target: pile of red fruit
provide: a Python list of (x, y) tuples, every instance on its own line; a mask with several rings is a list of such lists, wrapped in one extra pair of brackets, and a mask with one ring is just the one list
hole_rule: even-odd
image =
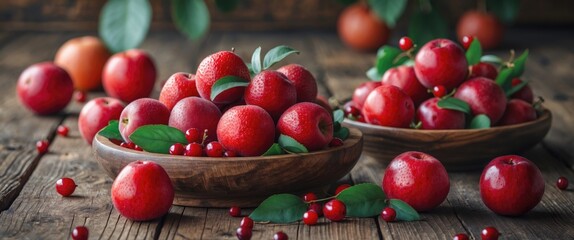
[(482, 56), (482, 50), (477, 39), (466, 37), (463, 41), (464, 48), (448, 39), (436, 39), (427, 43), (417, 50), (411, 39), (404, 37), (398, 42), (401, 50), (388, 46), (382, 47), (379, 51), (376, 66), (367, 73), (375, 81), (363, 83), (355, 89), (352, 100), (345, 104), (344, 109), (346, 116), (354, 120), (382, 126), (405, 128), (411, 127), (425, 129), (448, 129), (481, 128), (522, 123), (535, 120), (537, 117), (532, 90), (527, 83), (520, 80), (528, 52), (526, 51), (515, 60), (513, 51), (509, 61), (505, 62), (494, 56)]

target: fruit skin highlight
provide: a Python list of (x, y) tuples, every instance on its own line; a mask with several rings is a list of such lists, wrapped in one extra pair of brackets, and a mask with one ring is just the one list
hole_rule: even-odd
[(226, 150), (234, 151), (240, 156), (259, 156), (266, 152), (274, 142), (275, 138), (275, 125), (273, 120), (269, 114), (261, 107), (253, 105), (242, 105), (233, 107), (226, 111), (222, 116), (217, 126), (217, 139)]
[(289, 136), (306, 147), (310, 152), (327, 148), (333, 137), (333, 121), (331, 115), (322, 107), (314, 103), (302, 102), (294, 105), (287, 109), (280, 117), (277, 124), (277, 130), (282, 134)]
[(468, 63), (466, 59), (465, 52), (459, 45), (448, 39), (435, 39), (422, 46), (415, 57), (415, 62), (414, 69), (417, 78), (424, 87), (429, 88), (442, 85), (449, 91), (455, 88), (463, 82), (468, 77)]
[(199, 65), (195, 76), (196, 86), (199, 93), (202, 98), (207, 99), (217, 104), (229, 104), (235, 102), (240, 99), (243, 95), (245, 87), (235, 87), (227, 90), (219, 94), (215, 99), (211, 100), (211, 91), (212, 87), (216, 81), (226, 76), (233, 76), (241, 78), (247, 82), (249, 82), (251, 78), (247, 67), (243, 60), (233, 52), (229, 51), (221, 51), (205, 57)]
[(110, 96), (121, 100), (128, 103), (140, 98), (144, 98), (149, 97), (154, 87), (157, 75), (156, 67), (150, 55), (142, 50), (136, 49), (132, 49), (122, 52), (116, 53), (109, 59), (104, 67), (102, 75), (102, 81), (105, 92)]
[(84, 106), (80, 112), (78, 120), (78, 128), (81, 135), (87, 143), (91, 145), (93, 140), (94, 136), (112, 120), (119, 120), (121, 113), (125, 107), (124, 103), (117, 99), (109, 97), (99, 97), (91, 100)]
[(68, 73), (62, 68), (50, 62), (42, 62), (30, 66), (23, 71), (19, 77), (16, 89), (19, 100), (24, 106), (36, 114), (41, 115), (47, 115), (54, 114), (64, 109), (72, 99), (74, 90), (72, 80)]

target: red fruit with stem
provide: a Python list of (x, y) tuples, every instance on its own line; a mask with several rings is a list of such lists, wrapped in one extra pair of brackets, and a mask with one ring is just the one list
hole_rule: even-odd
[(86, 103), (80, 112), (78, 119), (78, 129), (81, 135), (86, 142), (91, 145), (95, 135), (103, 128), (108, 125), (111, 120), (118, 120), (125, 107), (124, 103), (117, 99), (109, 97), (98, 97), (100, 98), (95, 98)]
[[(217, 135), (215, 134), (217, 127), (217, 125), (222, 115), (218, 107), (213, 102), (197, 97), (188, 97), (180, 100), (172, 109), (169, 118), (169, 125), (182, 131), (186, 131), (191, 128), (195, 128), (201, 131), (207, 129), (208, 136), (205, 141), (209, 142), (217, 140)], [(201, 138), (203, 141), (203, 134)]]
[(384, 126), (406, 128), (410, 125), (415, 115), (414, 104), (410, 97), (396, 86), (390, 85), (383, 85), (378, 87), (371, 92), (366, 100), (362, 110), (363, 115), (367, 123)]
[(208, 56), (202, 60), (197, 69), (195, 78), (197, 90), (202, 98), (210, 100), (215, 103), (220, 104), (230, 104), (240, 99), (244, 93), (244, 87), (235, 87), (227, 90), (219, 94), (215, 99), (211, 100), (211, 90), (215, 82), (224, 77), (229, 76), (239, 77), (247, 82), (249, 82), (251, 78), (247, 67), (243, 60), (233, 52), (229, 51), (221, 51)]
[(345, 204), (341, 201), (336, 199), (333, 199), (326, 203), (323, 207), (323, 213), (325, 217), (326, 218), (334, 222), (336, 222), (340, 221), (344, 219), (346, 214), (346, 208)]
[(447, 95), (447, 91), (445, 87), (441, 85), (437, 86), (435, 86), (432, 88), (432, 92), (435, 97), (440, 98), (441, 98)]
[(382, 219), (386, 221), (387, 222), (391, 222), (395, 221), (396, 217), (396, 212), (393, 208), (387, 207), (386, 207), (382, 210), (381, 215)]
[(157, 100), (150, 98), (140, 98), (128, 104), (121, 113), (119, 119), (119, 130), (123, 138), (127, 143), (132, 141), (128, 138), (135, 130), (144, 125), (159, 124), (167, 125), (170, 117), (170, 111), (165, 105)]
[(171, 111), (178, 101), (187, 97), (195, 96), (200, 97), (196, 87), (195, 78), (195, 74), (181, 72), (177, 72), (170, 76), (161, 89), (159, 97), (159, 101), (163, 103)]
[(245, 99), (246, 104), (259, 106), (267, 111), (275, 121), (280, 117), (283, 112), (297, 102), (297, 91), (295, 87), (285, 75), (277, 71), (269, 70), (264, 70), (256, 75), (249, 84), (245, 90), (244, 100)]
[(68, 73), (62, 68), (50, 62), (45, 62), (32, 65), (25, 69), (19, 76), (16, 89), (19, 100), (26, 108), (39, 115), (47, 115), (56, 113), (64, 109), (71, 100), (74, 90), (72, 79)]
[(287, 109), (280, 117), (277, 124), (277, 129), (281, 134), (286, 135), (294, 139), (306, 147), (310, 151), (314, 151), (326, 148), (333, 138), (333, 120), (330, 113), (328, 112), (322, 107), (314, 103), (302, 102), (294, 105)]
[(414, 68), (416, 76), (420, 83), (427, 88), (431, 88), (435, 86), (444, 85), (449, 91), (455, 88), (467, 78), (468, 74), (468, 62), (467, 62), (464, 50), (457, 44), (447, 39), (435, 39), (422, 46), (416, 55)]
[(75, 190), (77, 186), (72, 178), (62, 178), (56, 181), (56, 189), (59, 194), (65, 197), (70, 196)]
[(196, 143), (203, 144), (204, 132), (196, 128), (190, 128), (185, 131), (186, 140), (187, 139), (189, 143)]
[(297, 102), (314, 102), (318, 92), (316, 80), (309, 70), (302, 66), (297, 64), (288, 64), (276, 70), (285, 75), (294, 86), (296, 90)]
[(190, 143), (185, 146), (184, 154), (185, 156), (189, 156), (198, 157), (203, 156), (203, 146), (198, 143)]
[(123, 52), (117, 53), (110, 57), (103, 69), (102, 77), (102, 81), (105, 92), (110, 96), (128, 103), (140, 98), (144, 98), (149, 97), (154, 87), (157, 75), (156, 67), (150, 55), (142, 50), (136, 49), (132, 49)]
[(439, 107), (437, 104), (441, 99), (436, 97), (428, 100), (422, 103), (417, 110), (417, 118), (421, 123), (421, 129), (461, 129), (465, 128), (465, 115), (463, 112)]
[(352, 102), (353, 102), (355, 107), (359, 109), (362, 109), (364, 103), (370, 93), (376, 88), (380, 86), (381, 86), (381, 82), (377, 81), (378, 82), (372, 81), (367, 81), (369, 82), (364, 82), (362, 83), (354, 90), (352, 98)]
[(398, 87), (411, 98), (416, 107), (425, 100), (429, 98), (430, 96), (426, 88), (420, 83), (415, 74), (414, 68), (411, 66), (401, 66), (393, 68), (386, 71), (382, 78), (381, 83), (393, 85)]
[(401, 37), (399, 41), (399, 48), (403, 51), (407, 51), (413, 48), (414, 45), (412, 39), (408, 37)]
[(261, 107), (252, 105), (242, 105), (233, 107), (225, 112), (218, 123), (216, 132), (218, 140), (225, 149), (236, 152), (240, 156), (259, 156), (266, 152), (273, 143), (275, 139), (275, 125), (273, 120), (269, 114)]
[(461, 39), (461, 43), (464, 49), (467, 50), (468, 50), (468, 49), (474, 40), (474, 37), (465, 35)]
[(306, 202), (308, 202), (313, 201), (318, 199), (316, 195), (314, 194), (316, 193), (310, 192), (308, 193), (307, 193), (303, 196), (303, 200)]
[(492, 124), (496, 124), (504, 114), (507, 102), (506, 96), (501, 87), (492, 80), (482, 77), (467, 80), (458, 87), (454, 97), (462, 100), (469, 104), (471, 111), (473, 115), (486, 114), (490, 119)]
[(507, 104), (506, 109), (501, 119), (499, 120), (498, 125), (502, 126), (506, 125), (510, 125), (534, 121), (537, 117), (536, 111), (532, 105), (522, 100), (518, 99), (510, 99)]

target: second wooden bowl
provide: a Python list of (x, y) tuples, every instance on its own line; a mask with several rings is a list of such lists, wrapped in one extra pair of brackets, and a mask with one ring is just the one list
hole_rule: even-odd
[(101, 135), (96, 135), (92, 147), (97, 160), (110, 177), (115, 178), (121, 169), (131, 162), (138, 160), (147, 160), (154, 161), (163, 167), (167, 172), (171, 179), (175, 189), (175, 197), (174, 204), (187, 206), (210, 207), (229, 207), (233, 205), (245, 207), (254, 207), (267, 197), (277, 193), (295, 193), (323, 187), (337, 181), (349, 172), (357, 162), (361, 154), (363, 140), (361, 131), (354, 129), (350, 129), (350, 136), (341, 146), (304, 154), (289, 154), (270, 156), (219, 158), (176, 156), (137, 151), (120, 147)]
[(498, 156), (519, 153), (529, 149), (541, 141), (550, 129), (552, 117), (550, 111), (546, 110), (534, 121), (520, 124), (482, 129), (440, 130), (421, 130), (378, 126), (345, 119), (342, 125), (360, 129), (364, 135), (364, 152), (366, 156), (387, 163), (400, 154), (407, 151), (421, 151), (429, 154), (441, 161), (447, 170), (469, 170), (482, 169), (487, 162)]

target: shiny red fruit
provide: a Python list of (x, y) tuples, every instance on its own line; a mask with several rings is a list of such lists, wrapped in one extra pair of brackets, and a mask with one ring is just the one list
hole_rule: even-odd
[(469, 238), (467, 234), (462, 233), (455, 235), (453, 238), (453, 240), (469, 240)]
[(445, 87), (441, 85), (439, 86), (435, 86), (432, 88), (432, 92), (435, 97), (440, 98), (441, 98), (447, 95), (447, 91)]
[(408, 128), (412, 121), (415, 115), (414, 104), (410, 97), (399, 88), (392, 85), (382, 85), (373, 90), (369, 95), (366, 100), (363, 107), (362, 112), (366, 122), (371, 124), (390, 127)]
[(313, 201), (318, 199), (315, 193), (309, 192), (310, 193), (306, 193), (303, 197), (303, 199), (306, 203), (307, 202)]
[(319, 215), (313, 210), (308, 210), (308, 211), (304, 213), (303, 217), (303, 221), (305, 225), (309, 225), (309, 226), (317, 224)]
[(78, 103), (82, 103), (86, 102), (87, 98), (87, 93), (83, 91), (77, 91), (76, 93), (75, 91), (74, 98)]
[(36, 114), (43, 115), (47, 115), (56, 113), (62, 110), (67, 106), (71, 99), (74, 91), (73, 84), (71, 77), (64, 69), (49, 62), (44, 62), (32, 65), (25, 69), (21, 74), (18, 79), (16, 90), (20, 101), (24, 106)]
[(67, 126), (63, 125), (59, 125), (57, 128), (57, 133), (61, 136), (67, 137), (69, 132), (69, 128)]
[(281, 231), (280, 231), (276, 233), (275, 232), (273, 239), (276, 240), (288, 240), (288, 235), (285, 233)]
[(171, 145), (169, 149), (169, 154), (172, 155), (183, 155), (185, 148), (183, 144), (179, 143), (174, 143), (176, 144)]
[(404, 51), (407, 51), (413, 48), (414, 45), (412, 39), (408, 37), (401, 37), (399, 41), (399, 48)]
[(498, 75), (498, 71), (496, 67), (490, 63), (480, 62), (480, 63), (470, 66), (469, 67), (470, 76), (467, 78), (472, 79), (478, 77), (484, 77), (493, 80), (495, 80)]
[(510, 99), (507, 104), (506, 109), (502, 117), (497, 124), (498, 125), (502, 126), (506, 125), (510, 125), (528, 122), (533, 121), (537, 118), (537, 114), (535, 109), (532, 104), (526, 102), (520, 99)]
[(316, 203), (311, 203), (309, 206), (308, 210), (311, 211), (312, 211), (316, 212), (318, 216), (322, 216), (323, 214), (323, 207), (321, 203), (315, 202)]
[(154, 87), (157, 75), (156, 67), (150, 55), (145, 51), (137, 49), (131, 49), (126, 51), (117, 53), (110, 57), (104, 67), (102, 74), (102, 82), (105, 92), (110, 96), (118, 99), (127, 103), (131, 102), (137, 99), (149, 97)]
[(190, 128), (186, 130), (185, 135), (189, 143), (197, 143), (202, 144), (203, 138), (203, 132), (196, 128)]
[(457, 44), (447, 39), (435, 39), (422, 46), (416, 55), (414, 68), (416, 76), (420, 83), (427, 88), (442, 85), (448, 90), (452, 90), (462, 83), (468, 77), (468, 63), (463, 49)]
[(203, 148), (200, 144), (196, 143), (190, 143), (185, 146), (184, 156), (191, 156), (198, 157), (203, 156)]
[(441, 99), (436, 97), (428, 100), (422, 103), (417, 110), (417, 118), (421, 124), (421, 129), (462, 129), (465, 127), (466, 119), (465, 113), (455, 110), (444, 108), (439, 107), (438, 103)]
[(62, 178), (56, 181), (56, 189), (59, 194), (65, 197), (69, 196), (74, 192), (77, 185), (75, 183), (73, 179), (69, 178)]
[(569, 183), (568, 179), (564, 177), (559, 177), (556, 183), (556, 185), (560, 190), (564, 190), (568, 188)]
[(417, 106), (425, 100), (429, 98), (430, 96), (426, 87), (423, 86), (418, 79), (412, 66), (399, 66), (390, 69), (386, 71), (382, 78), (381, 83), (393, 85), (398, 87), (412, 99), (413, 103)]
[(208, 157), (223, 157), (224, 155), (225, 150), (222, 145), (218, 142), (216, 141), (212, 141), (205, 146), (205, 152)]
[(47, 152), (48, 150), (49, 145), (49, 141), (45, 140), (41, 140), (36, 142), (36, 147), (37, 151), (39, 154), (43, 154)]
[(496, 240), (499, 238), (500, 234), (498, 230), (496, 228), (492, 227), (485, 227), (481, 232), (481, 239), (484, 240)]
[(468, 49), (474, 40), (474, 37), (470, 36), (463, 36), (461, 39), (461, 41), (462, 45), (465, 50), (469, 50)]
[(232, 206), (229, 210), (229, 212), (230, 216), (234, 217), (238, 217), (241, 216), (241, 208), (237, 206)]
[(478, 78), (471, 79), (464, 82), (458, 87), (454, 97), (462, 100), (469, 104), (473, 115), (484, 114), (488, 116), (492, 124), (496, 124), (503, 115), (506, 108), (507, 100), (506, 96), (503, 90), (500, 86), (490, 79), (482, 77), (476, 77)]
[[(210, 55), (203, 59), (199, 65), (196, 72), (195, 79), (197, 90), (201, 97), (205, 99), (211, 99), (211, 91), (212, 87), (217, 80), (226, 76), (233, 76), (241, 78), (249, 83), (251, 79), (248, 68), (242, 59), (233, 52), (229, 51), (221, 51)], [(234, 87), (219, 94), (212, 102), (220, 104), (229, 104), (238, 100), (243, 96), (245, 87)]]
[(331, 221), (336, 222), (340, 221), (344, 219), (346, 214), (346, 208), (345, 204), (341, 201), (336, 199), (333, 199), (326, 203), (323, 207), (323, 213), (325, 217)]
[(240, 223), (240, 227), (248, 228), (252, 229), (254, 225), (254, 222), (251, 218), (247, 217), (243, 217)]
[(87, 240), (89, 235), (89, 232), (87, 227), (83, 226), (76, 226), (72, 232), (72, 236), (71, 234), (73, 240)]
[(239, 240), (250, 240), (252, 236), (252, 229), (250, 228), (242, 227), (238, 227), (236, 231), (236, 235)]
[(386, 207), (382, 210), (381, 215), (382, 219), (387, 222), (392, 222), (396, 220), (396, 212), (393, 208), (387, 207)]

